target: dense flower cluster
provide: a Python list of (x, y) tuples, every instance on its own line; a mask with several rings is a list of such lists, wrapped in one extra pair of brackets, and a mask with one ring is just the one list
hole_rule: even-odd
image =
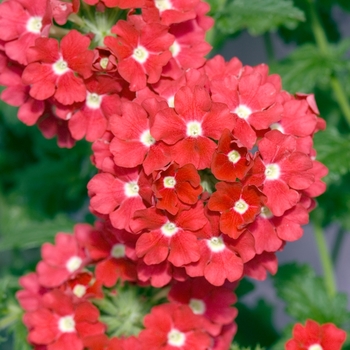
[[(37, 266), (36, 272), (28, 274), (20, 279), (20, 285), (24, 288), (17, 293), (17, 298), (25, 313), (23, 320), (29, 332), (28, 340), (36, 349), (88, 349), (127, 350), (132, 349), (143, 350), (172, 348), (191, 349), (227, 349), (237, 328), (234, 321), (238, 311), (231, 306), (236, 300), (233, 290), (236, 285), (228, 284), (218, 288), (212, 285), (202, 278), (186, 279), (184, 275), (183, 282), (172, 282), (167, 300), (159, 299), (153, 306), (147, 298), (145, 287), (138, 287), (144, 295), (140, 300), (130, 298), (130, 290), (128, 294), (128, 303), (123, 303), (123, 291), (115, 287), (121, 284), (146, 286), (144, 282), (137, 277), (137, 266), (140, 262), (135, 253), (135, 239), (131, 240), (124, 232), (116, 229), (105, 223), (99, 222), (93, 227), (87, 224), (76, 224), (73, 235), (66, 233), (58, 233), (54, 245), (49, 243), (42, 245), (42, 260)], [(100, 320), (99, 301), (108, 298), (116, 301), (118, 312), (123, 316), (121, 320), (115, 315)], [(115, 323), (128, 325), (131, 329), (124, 329), (123, 337), (118, 337), (112, 332)], [(142, 323), (144, 318), (141, 330), (137, 328), (138, 338), (133, 335), (132, 328)], [(146, 312), (138, 312), (137, 303), (150, 306), (145, 308)], [(124, 311), (128, 306), (132, 312)], [(102, 314), (106, 310), (102, 307)]]
[[(39, 349), (85, 348), (98, 349), (227, 349), (236, 331), (233, 286), (246, 275), (261, 280), (277, 271), (276, 251), (281, 250), (287, 242), (299, 239), (315, 202), (313, 198), (324, 192), (326, 186), (320, 179), (328, 173), (326, 167), (315, 159), (312, 136), (326, 125), (320, 117), (313, 95), (291, 94), (282, 90), (280, 76), (269, 74), (267, 65), (245, 66), (236, 57), (227, 62), (220, 55), (208, 60), (204, 57), (211, 49), (204, 39), (213, 22), (206, 14), (210, 8), (201, 0), (71, 0), (5, 0), (0, 5), (0, 84), (6, 87), (0, 96), (5, 102), (19, 107), (18, 118), (28, 125), (37, 124), (47, 138), (57, 135), (60, 147), (71, 147), (82, 138), (92, 142), (92, 162), (99, 171), (88, 184), (91, 212), (102, 220), (94, 227), (82, 224), (76, 226), (74, 235), (59, 233), (54, 244), (43, 244), (42, 259), (34, 273), (22, 278), (18, 299), (26, 311), (24, 322), (29, 330), (28, 340)], [(144, 318), (143, 327), (138, 337), (113, 334), (114, 325), (99, 321), (99, 311), (90, 301), (105, 298), (107, 288), (110, 297), (119, 298), (115, 287), (120, 281), (133, 285), (157, 287), (171, 286), (167, 303), (157, 303)]]

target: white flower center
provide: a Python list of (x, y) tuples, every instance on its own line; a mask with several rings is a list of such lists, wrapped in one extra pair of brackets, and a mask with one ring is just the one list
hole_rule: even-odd
[(187, 123), (187, 136), (191, 137), (195, 137), (195, 138), (202, 135), (202, 130), (201, 123), (197, 121), (192, 121)]
[(40, 34), (42, 27), (42, 18), (38, 16), (33, 16), (32, 18), (31, 16), (27, 22), (26, 28), (28, 32), (34, 33), (36, 34)]
[(220, 252), (224, 250), (225, 249), (225, 245), (223, 241), (222, 237), (213, 237), (209, 240), (207, 240), (208, 247), (209, 247), (212, 252)]
[(260, 216), (264, 218), (265, 219), (269, 219), (273, 217), (273, 215), (271, 211), (268, 207), (264, 206), (261, 209)]
[(139, 188), (139, 187), (136, 181), (131, 181), (133, 182), (126, 183), (124, 186), (124, 192), (127, 197), (134, 197), (138, 196)]
[(140, 140), (142, 144), (148, 147), (152, 146), (156, 141), (152, 136), (150, 133), (150, 130), (145, 130), (141, 135)]
[(240, 214), (243, 214), (248, 210), (249, 206), (243, 199), (239, 199), (241, 200), (236, 201), (234, 205), (233, 209)]
[(168, 334), (167, 336), (168, 340), (168, 344), (175, 347), (181, 347), (185, 344), (186, 336), (185, 334), (176, 329), (172, 329)]
[(93, 93), (87, 92), (86, 104), (88, 108), (93, 109), (99, 109), (102, 101), (103, 96), (99, 95), (95, 93)]
[(169, 237), (171, 237), (177, 233), (178, 229), (178, 228), (175, 224), (171, 222), (166, 222), (161, 228), (162, 233), (166, 236)]
[(281, 132), (282, 133), (284, 133), (284, 130), (281, 124), (279, 123), (274, 123), (270, 125), (270, 129), (273, 130), (277, 130)]
[(227, 156), (230, 162), (233, 162), (231, 163), (236, 164), (241, 158), (241, 156), (239, 152), (235, 150), (230, 151), (227, 155)]
[(246, 120), (250, 115), (252, 111), (251, 110), (251, 109), (244, 105), (238, 105), (234, 111), (238, 116), (240, 118)]
[(69, 71), (69, 68), (67, 62), (62, 59), (57, 60), (52, 66), (54, 71), (56, 75), (62, 75)]
[(102, 58), (100, 61), (100, 65), (102, 69), (106, 69), (108, 65), (109, 61), (110, 60), (106, 57)]
[(308, 350), (323, 350), (323, 347), (319, 344), (314, 344), (310, 346), (309, 345)]
[(265, 176), (267, 180), (275, 180), (279, 178), (280, 176), (280, 168), (278, 164), (270, 164), (266, 166), (265, 172)]
[(168, 105), (170, 108), (174, 108), (175, 104), (175, 96), (172, 96), (168, 98), (167, 101)]
[(198, 314), (201, 315), (205, 313), (206, 307), (205, 303), (201, 299), (191, 298), (189, 304), (189, 305), (192, 310), (194, 314)]
[(71, 273), (75, 272), (77, 270), (81, 267), (82, 263), (82, 259), (81, 258), (77, 256), (72, 256), (66, 263), (66, 269)]
[(61, 317), (58, 322), (58, 327), (61, 332), (66, 333), (70, 333), (75, 332), (75, 322), (73, 316), (63, 316), (65, 317)]
[(175, 177), (171, 176), (166, 176), (163, 180), (163, 184), (165, 188), (174, 188), (176, 184), (176, 180)]
[(79, 284), (78, 284), (74, 286), (73, 290), (73, 294), (80, 298), (85, 295), (86, 291), (86, 286)]
[(138, 47), (134, 49), (132, 57), (137, 61), (140, 63), (144, 63), (147, 61), (149, 54), (147, 50), (143, 47), (142, 46), (138, 46)]
[(171, 51), (173, 57), (176, 57), (179, 53), (181, 50), (181, 46), (176, 42), (178, 41), (174, 41), (174, 43), (170, 46), (169, 50)]
[(168, 10), (172, 8), (172, 5), (170, 0), (155, 0), (155, 5), (157, 9), (161, 12)]
[(122, 244), (114, 244), (112, 248), (110, 254), (112, 257), (117, 258), (115, 259), (121, 258), (125, 256), (125, 246)]

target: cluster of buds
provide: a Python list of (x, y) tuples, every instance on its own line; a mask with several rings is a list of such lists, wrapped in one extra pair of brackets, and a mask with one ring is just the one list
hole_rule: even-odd
[[(246, 275), (263, 281), (268, 273), (276, 273), (278, 265), (275, 252), (283, 249), (285, 243), (301, 237), (310, 212), (315, 206), (314, 198), (324, 192), (326, 186), (320, 179), (328, 173), (326, 167), (315, 159), (312, 136), (326, 125), (320, 117), (313, 95), (291, 94), (282, 90), (280, 76), (269, 74), (267, 65), (244, 66), (236, 57), (227, 62), (220, 55), (208, 60), (204, 57), (212, 48), (205, 41), (205, 33), (214, 23), (206, 14), (210, 7), (201, 0), (71, 0), (5, 0), (0, 5), (0, 84), (6, 87), (0, 96), (5, 102), (19, 107), (18, 118), (28, 125), (37, 124), (46, 137), (57, 136), (59, 146), (70, 147), (83, 138), (92, 143), (92, 161), (99, 172), (89, 181), (90, 211), (101, 219), (95, 227), (82, 224), (76, 226), (74, 235), (58, 233), (55, 245), (43, 244), (42, 259), (35, 272), (21, 279), (23, 290), (17, 295), (26, 312), (24, 321), (29, 331), (29, 341), (39, 349), (85, 348), (98, 349), (227, 349), (236, 331), (233, 287)], [(159, 302), (135, 318), (144, 318), (143, 326), (133, 333), (116, 331), (124, 328), (106, 316), (102, 316), (90, 300), (103, 309), (103, 297), (123, 300), (120, 284), (134, 286), (170, 287), (167, 304)]]

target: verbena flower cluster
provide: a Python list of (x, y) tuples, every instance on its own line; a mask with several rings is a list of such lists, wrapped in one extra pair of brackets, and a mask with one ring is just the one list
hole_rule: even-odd
[[(35, 272), (22, 278), (18, 298), (25, 311), (24, 322), (29, 331), (28, 341), (38, 349), (218, 349), (228, 349), (236, 330), (233, 288), (246, 275), (261, 280), (277, 271), (276, 251), (282, 250), (286, 242), (298, 240), (303, 234), (302, 226), (308, 222), (309, 212), (316, 206), (313, 198), (324, 192), (326, 186), (320, 179), (328, 173), (326, 167), (315, 159), (312, 136), (326, 125), (320, 117), (313, 95), (300, 94), (292, 95), (282, 90), (280, 76), (268, 73), (267, 65), (245, 66), (236, 57), (226, 62), (222, 56), (205, 59), (211, 48), (204, 36), (214, 23), (207, 15), (209, 5), (199, 0), (71, 0), (5, 0), (0, 5), (0, 84), (6, 87), (0, 96), (5, 102), (19, 107), (18, 118), (28, 125), (37, 124), (45, 137), (57, 136), (60, 147), (71, 147), (82, 138), (92, 142), (92, 162), (99, 171), (88, 184), (91, 212), (101, 219), (93, 226), (78, 223), (73, 234), (57, 233), (55, 245), (47, 243), (42, 246), (42, 259)], [(135, 336), (113, 333), (113, 317), (99, 319), (100, 311), (91, 301), (109, 297), (117, 300), (120, 281), (131, 285), (161, 287), (169, 286), (168, 303), (157, 303), (144, 319), (144, 328)]]

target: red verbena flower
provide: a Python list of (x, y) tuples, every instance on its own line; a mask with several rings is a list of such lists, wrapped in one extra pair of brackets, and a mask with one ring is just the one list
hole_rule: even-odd
[(35, 41), (35, 45), (28, 50), (28, 60), (29, 64), (25, 69), (22, 76), (24, 83), (31, 86), (30, 95), (39, 100), (44, 100), (52, 96), (65, 106), (77, 102), (85, 101), (86, 96), (86, 88), (82, 79), (75, 74), (77, 73), (84, 78), (89, 78), (92, 74), (91, 67), (94, 54), (93, 51), (89, 51), (90, 39), (75, 30), (71, 30), (60, 42), (60, 48), (57, 40), (49, 38), (39, 38)]
[(309, 319), (306, 322), (305, 326), (299, 323), (294, 326), (293, 331), (293, 339), (287, 341), (285, 346), (286, 350), (340, 350), (346, 338), (346, 333), (344, 330), (337, 328), (333, 323), (328, 323), (321, 325), (314, 321)]

